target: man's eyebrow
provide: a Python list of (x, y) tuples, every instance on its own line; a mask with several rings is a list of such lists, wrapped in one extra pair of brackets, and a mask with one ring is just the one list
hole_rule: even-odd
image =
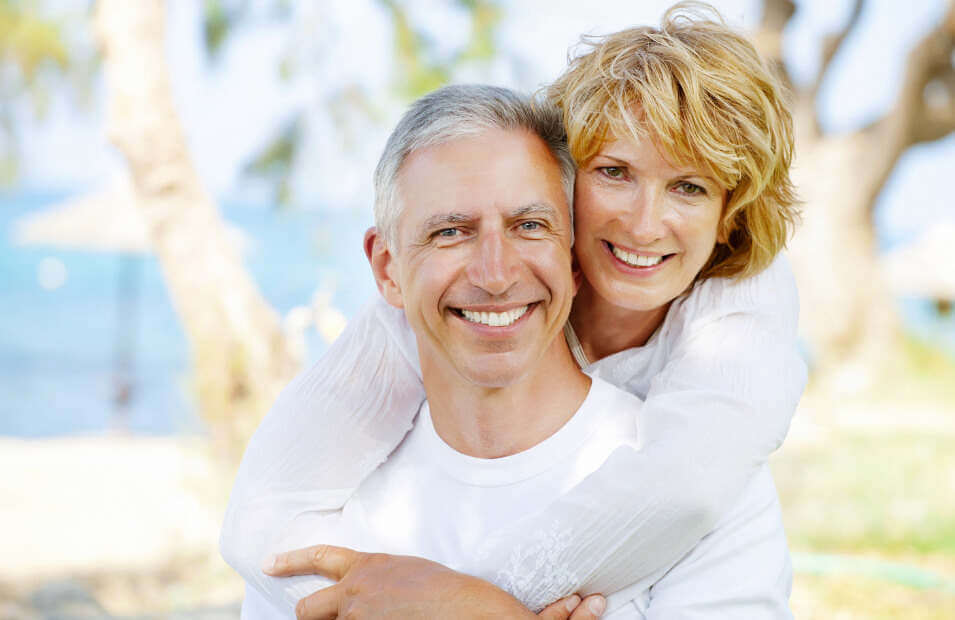
[(557, 218), (558, 214), (558, 210), (551, 204), (542, 202), (534, 202), (514, 209), (510, 214), (511, 219), (518, 218), (530, 215), (535, 216), (539, 216), (547, 218)]
[[(418, 228), (422, 234), (438, 229), (472, 223), (474, 219), (470, 215), (452, 212), (433, 215), (422, 222)], [(553, 219), (557, 217), (558, 211), (552, 204), (541, 202), (534, 202), (513, 209), (507, 216), (512, 220), (530, 215)]]
[(444, 213), (431, 216), (422, 222), (419, 228), (422, 232), (433, 230), (439, 228), (450, 227), (470, 222), (472, 218), (466, 215), (458, 213)]

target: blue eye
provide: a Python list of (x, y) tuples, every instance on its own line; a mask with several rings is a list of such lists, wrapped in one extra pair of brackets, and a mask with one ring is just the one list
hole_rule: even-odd
[(540, 230), (541, 226), (540, 222), (534, 221), (527, 221), (520, 224), (521, 229), (525, 231), (533, 231)]
[(436, 232), (436, 236), (445, 237), (451, 237), (455, 236), (459, 233), (459, 229), (455, 228), (446, 228), (440, 230)]

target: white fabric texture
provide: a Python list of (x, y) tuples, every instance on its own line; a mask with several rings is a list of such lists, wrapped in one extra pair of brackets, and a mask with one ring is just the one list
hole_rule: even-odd
[[(807, 377), (796, 339), (798, 300), (789, 261), (781, 256), (761, 274), (739, 281), (710, 278), (671, 304), (664, 323), (645, 346), (622, 351), (584, 369), (646, 400), (636, 417), (641, 447), (619, 447), (601, 467), (551, 504), (497, 532), (485, 545), (488, 558), (512, 576), (512, 593), (534, 610), (572, 592), (614, 592), (666, 569), (690, 551), (714, 526), (784, 438)], [(270, 589), (260, 569), (262, 559), (275, 550), (276, 539), (294, 518), (306, 511), (339, 509), (362, 481), (385, 459), (407, 432), (424, 396), (417, 367), (413, 335), (401, 312), (379, 300), (354, 320), (321, 361), (290, 383), (251, 440), (233, 490), (220, 541), (223, 556), (249, 584), (264, 593)], [(527, 532), (553, 532), (551, 539), (532, 540)], [(575, 568), (555, 575), (554, 566)]]
[[(340, 512), (306, 512), (296, 518), (278, 545), (283, 549), (295, 549), (323, 542), (365, 550), (425, 557), (464, 573), (478, 576), (507, 589), (522, 589), (499, 579), (509, 576), (482, 551), (489, 534), (536, 512), (539, 506), (553, 502), (598, 467), (617, 446), (637, 446), (639, 431), (633, 421), (642, 401), (596, 378), (588, 395), (575, 416), (549, 438), (524, 452), (498, 459), (478, 459), (461, 454), (443, 442), (434, 429), (426, 402), (409, 434), (383, 464), (362, 483)], [(659, 605), (674, 614), (703, 607), (713, 617), (786, 618), (791, 571), (782, 522), (771, 478), (764, 472), (750, 484), (731, 510), (697, 547), (663, 576), (640, 581), (609, 595), (605, 618), (625, 619), (644, 618)], [(257, 619), (291, 617), (296, 600), (333, 583), (318, 576), (297, 577), (291, 594), (282, 579), (270, 579), (272, 604), (251, 588), (243, 606), (243, 617)], [(563, 544), (544, 532), (529, 532), (529, 537)], [(572, 572), (573, 568), (554, 566), (550, 570)]]

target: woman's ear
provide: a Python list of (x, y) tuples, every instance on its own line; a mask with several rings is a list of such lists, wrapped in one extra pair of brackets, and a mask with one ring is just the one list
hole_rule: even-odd
[(363, 247), (375, 278), (378, 289), (388, 303), (398, 308), (403, 308), (403, 303), (400, 286), (397, 276), (397, 262), (384, 237), (375, 227), (371, 227), (365, 233)]
[(574, 282), (574, 292), (575, 296), (578, 293), (583, 281), (583, 275), (580, 269), (578, 261), (576, 255), (572, 253), (572, 274)]
[(722, 244), (727, 244), (733, 227), (733, 221), (738, 212), (731, 218), (727, 217), (726, 208), (732, 196), (731, 190), (724, 193), (723, 204), (717, 228), (717, 243)]

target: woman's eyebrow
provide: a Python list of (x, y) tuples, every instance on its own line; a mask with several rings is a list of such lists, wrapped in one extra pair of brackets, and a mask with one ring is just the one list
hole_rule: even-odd
[[(698, 178), (718, 186), (720, 185), (718, 181), (711, 176), (691, 169), (687, 169), (673, 168), (674, 177), (684, 178), (693, 177)], [(604, 153), (598, 153), (593, 159), (602, 158), (616, 163), (621, 167), (631, 167), (636, 165), (629, 161), (613, 155)]]
[(604, 153), (599, 153), (593, 157), (594, 160), (601, 159), (610, 160), (622, 166), (629, 166), (630, 162), (626, 160), (616, 156)]

